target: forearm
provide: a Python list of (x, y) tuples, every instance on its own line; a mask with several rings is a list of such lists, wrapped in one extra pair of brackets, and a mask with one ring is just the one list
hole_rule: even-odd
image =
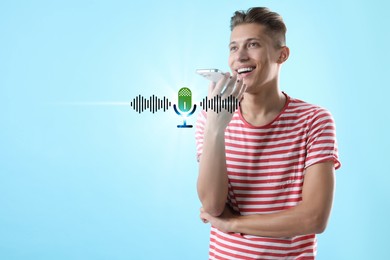
[(326, 225), (327, 219), (323, 218), (321, 213), (317, 211), (308, 209), (310, 207), (300, 204), (297, 206), (281, 212), (270, 214), (260, 214), (244, 216), (241, 216), (231, 219), (230, 226), (230, 232), (244, 233), (250, 235), (272, 237), (290, 237), (300, 235), (322, 233), (324, 230)]
[(220, 131), (205, 131), (203, 150), (199, 164), (199, 173), (197, 185), (197, 189), (199, 198), (205, 211), (214, 216), (219, 216), (224, 210), (228, 192), (228, 181), (226, 163), (224, 132)]

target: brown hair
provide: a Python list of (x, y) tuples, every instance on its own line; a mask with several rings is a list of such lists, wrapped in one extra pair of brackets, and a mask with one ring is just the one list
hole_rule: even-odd
[(285, 24), (281, 16), (277, 13), (273, 12), (269, 9), (265, 7), (256, 7), (248, 9), (247, 11), (236, 11), (231, 18), (230, 25), (231, 31), (237, 26), (243, 24), (254, 23), (259, 24), (265, 26), (267, 34), (274, 39), (275, 43), (275, 47), (283, 47), (286, 43), (286, 33), (287, 29)]

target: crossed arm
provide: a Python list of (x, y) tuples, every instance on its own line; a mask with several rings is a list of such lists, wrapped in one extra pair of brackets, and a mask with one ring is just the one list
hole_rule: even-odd
[[(321, 162), (308, 167), (305, 174), (302, 193), (302, 201), (297, 205), (281, 212), (269, 214), (257, 214), (245, 216), (240, 216), (231, 211), (226, 205), (228, 190), (228, 182), (226, 162), (224, 132), (233, 115), (228, 112), (214, 113), (210, 110), (207, 114), (207, 119), (204, 131), (204, 138), (202, 154), (200, 158), (197, 188), (199, 198), (202, 204), (201, 217), (205, 222), (209, 222), (215, 227), (224, 232), (234, 232), (258, 236), (281, 237), (288, 237), (307, 234), (320, 233), (324, 231), (332, 208), (334, 188), (334, 161)], [(209, 89), (209, 97), (220, 95), (223, 88), (226, 84), (226, 89), (223, 95), (233, 95), (240, 101), (246, 88), (242, 81), (237, 81), (234, 75), (229, 81), (227, 73), (217, 84), (211, 83)]]
[[(209, 209), (213, 209), (212, 203), (205, 204), (201, 199), (203, 205), (200, 216), (204, 222), (209, 222), (215, 227), (224, 232), (236, 232), (250, 235), (274, 237), (289, 237), (308, 234), (321, 233), (325, 230), (332, 207), (335, 181), (334, 172), (334, 163), (331, 161), (326, 161), (311, 166), (306, 169), (302, 193), (302, 201), (297, 205), (281, 212), (269, 214), (257, 214), (245, 216), (241, 216), (234, 213), (230, 208), (226, 206), (220, 215), (216, 215), (222, 204), (214, 204), (214, 211), (210, 214)], [(224, 192), (218, 195), (223, 196)], [(208, 208), (205, 208), (206, 204)]]

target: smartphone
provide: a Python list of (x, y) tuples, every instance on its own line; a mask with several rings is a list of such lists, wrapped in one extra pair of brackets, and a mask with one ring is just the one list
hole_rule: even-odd
[(216, 69), (197, 69), (196, 72), (197, 73), (202, 76), (209, 80), (214, 82), (218, 82), (221, 78), (223, 78), (225, 73), (220, 70)]

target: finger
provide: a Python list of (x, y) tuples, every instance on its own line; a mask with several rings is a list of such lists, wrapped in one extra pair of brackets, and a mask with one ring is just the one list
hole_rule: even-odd
[(201, 213), (200, 216), (199, 216), (201, 221), (204, 223), (206, 223), (207, 219), (201, 217)]
[(241, 89), (243, 84), (243, 80), (238, 79), (236, 82), (235, 87), (231, 94), (232, 95), (237, 97), (240, 92)]
[(220, 95), (223, 88), (226, 84), (229, 79), (231, 78), (229, 73), (226, 73), (223, 78), (222, 78), (217, 82), (215, 87), (212, 93), (212, 96)]
[(205, 213), (201, 213), (200, 215), (200, 219), (203, 221), (201, 222), (208, 223), (209, 221), (207, 217), (207, 214)]
[(240, 99), (243, 94), (244, 93), (246, 89), (246, 85), (241, 82), (242, 83), (238, 86), (237, 91), (235, 94), (235, 96), (238, 98), (236, 99)]
[(245, 84), (243, 84), (237, 97), (238, 100), (241, 101), (243, 97), (245, 92), (246, 92), (247, 88), (247, 85)]
[(212, 81), (211, 81), (209, 85), (208, 92), (208, 96), (210, 96), (214, 89), (216, 85), (216, 83)]
[(225, 89), (224, 89), (222, 94), (221, 92), (222, 97), (225, 98), (230, 95), (231, 95), (231, 94), (234, 89), (235, 83), (236, 85), (237, 78), (234, 74), (229, 80), (229, 82), (227, 82)]

